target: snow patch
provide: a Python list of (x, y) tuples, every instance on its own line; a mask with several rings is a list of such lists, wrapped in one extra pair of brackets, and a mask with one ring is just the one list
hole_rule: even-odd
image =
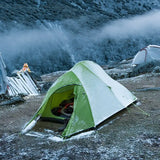
[(91, 136), (91, 134), (95, 133), (95, 131), (90, 131), (79, 134), (67, 139), (64, 139), (60, 137), (54, 135), (54, 132), (50, 130), (47, 130), (45, 131), (49, 133), (41, 133), (32, 131), (28, 133), (25, 134), (25, 135), (33, 137), (41, 138), (44, 139), (44, 138), (55, 142), (60, 142), (74, 140), (78, 140), (83, 138), (87, 138)]
[(44, 138), (46, 136), (44, 134), (37, 132), (29, 132), (31, 133), (26, 133), (27, 136), (36, 137), (40, 138)]
[(22, 152), (18, 154), (22, 156), (27, 156), (29, 154), (26, 152)]
[(57, 142), (62, 142), (63, 140), (64, 139), (56, 136), (52, 136), (54, 137), (50, 137), (47, 139)]
[(6, 141), (9, 143), (13, 141), (15, 139), (16, 135), (17, 134), (13, 134), (11, 135), (6, 137)]
[(0, 156), (5, 156), (5, 153), (0, 152)]
[(70, 138), (70, 140), (78, 139), (87, 138), (91, 136), (91, 134), (95, 133), (95, 131), (90, 131), (82, 133), (81, 133)]
[(61, 138), (57, 136), (54, 135), (54, 131), (53, 131), (46, 129), (44, 133), (37, 132), (33, 131), (29, 131), (31, 132), (24, 134), (28, 136), (35, 137), (45, 139), (51, 140), (57, 142), (63, 141), (63, 138)]
[(48, 129), (44, 129), (45, 132), (53, 134), (55, 132), (52, 130)]

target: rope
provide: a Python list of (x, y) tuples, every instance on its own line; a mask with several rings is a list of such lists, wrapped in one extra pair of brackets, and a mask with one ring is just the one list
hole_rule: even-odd
[(141, 111), (144, 115), (149, 116), (150, 116), (150, 114), (146, 112), (135, 104), (133, 103), (134, 106)]

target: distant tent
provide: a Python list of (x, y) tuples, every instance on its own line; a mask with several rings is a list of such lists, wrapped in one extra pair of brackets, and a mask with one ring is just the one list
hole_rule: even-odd
[(64, 74), (51, 86), (46, 95), (40, 107), (37, 112), (24, 128), (21, 133), (25, 133), (32, 128), (36, 123), (36, 122), (42, 118), (59, 119), (65, 119), (60, 116), (53, 115), (52, 110), (60, 105), (62, 101), (74, 98), (73, 112), (67, 125), (65, 129), (62, 134), (63, 137), (68, 137), (74, 134), (90, 128), (95, 127), (102, 122), (114, 114), (125, 108), (136, 100), (136, 97), (127, 89), (119, 83), (106, 74), (104, 70), (100, 66), (95, 63), (91, 61), (82, 61), (77, 63), (74, 67)]
[(149, 62), (156, 60), (160, 60), (160, 46), (156, 45), (150, 45), (140, 50), (135, 56), (132, 62), (132, 65), (136, 65), (144, 63)]
[(0, 95), (5, 94), (7, 90), (7, 77), (6, 66), (2, 58), (1, 52), (0, 54)]

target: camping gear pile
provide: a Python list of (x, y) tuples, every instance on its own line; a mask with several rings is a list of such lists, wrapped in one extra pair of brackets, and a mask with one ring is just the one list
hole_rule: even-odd
[(25, 95), (37, 95), (39, 94), (38, 89), (38, 88), (33, 80), (27, 71), (23, 72), (17, 72), (17, 77), (7, 77), (8, 83), (8, 94), (11, 96), (16, 96), (20, 94)]
[(0, 96), (5, 96), (12, 97), (20, 95), (37, 95), (39, 94), (39, 90), (35, 82), (30, 74), (30, 70), (27, 63), (25, 63), (23, 67), (20, 71), (16, 73), (18, 75), (14, 77), (9, 77), (7, 76), (6, 67), (4, 61), (3, 61), (1, 53), (0, 54)]
[(74, 103), (73, 104), (73, 111), (70, 117), (62, 134), (63, 137), (69, 137), (82, 131), (88, 130), (88, 129), (97, 127), (101, 123), (105, 120), (121, 110), (125, 108), (134, 102), (137, 98), (127, 89), (108, 75), (105, 72), (99, 65), (91, 61), (82, 61), (77, 63), (74, 67), (65, 73), (55, 81), (48, 91), (40, 107), (31, 120), (27, 124), (22, 131), (22, 133), (25, 133), (35, 126), (36, 122), (42, 120), (46, 119), (58, 122), (66, 122), (66, 117), (62, 114), (57, 115), (53, 110), (58, 110), (62, 103), (64, 101), (73, 99)]

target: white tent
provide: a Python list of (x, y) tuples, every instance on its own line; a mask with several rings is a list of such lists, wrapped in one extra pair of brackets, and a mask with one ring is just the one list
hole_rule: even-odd
[(156, 60), (160, 60), (160, 46), (156, 45), (150, 45), (140, 50), (135, 56), (132, 62), (132, 65), (136, 65), (149, 62)]

